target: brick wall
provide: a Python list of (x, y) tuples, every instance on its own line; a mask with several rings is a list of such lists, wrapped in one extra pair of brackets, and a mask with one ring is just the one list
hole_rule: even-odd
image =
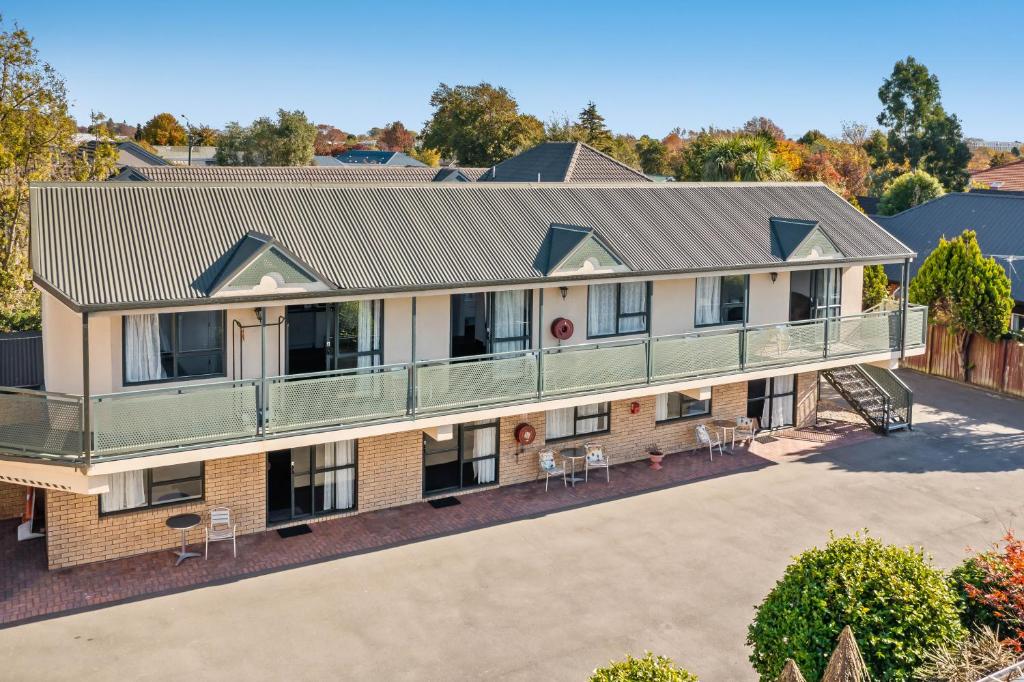
[[(180, 532), (167, 528), (165, 522), (168, 517), (182, 513), (197, 513), (204, 516), (204, 524), (209, 522), (204, 512), (214, 506), (229, 506), (240, 535), (263, 530), (265, 523), (265, 456), (261, 453), (206, 462), (204, 500), (167, 507), (100, 516), (98, 497), (57, 491), (47, 491), (47, 539), (49, 568), (53, 569), (127, 556), (174, 547), (180, 544)], [(200, 543), (203, 538), (203, 526), (188, 531), (189, 543)]]
[(796, 426), (803, 426), (811, 425), (816, 421), (818, 393), (818, 372), (808, 372), (796, 375)]
[(420, 500), (422, 496), (422, 431), (416, 430), (363, 439), (358, 441), (358, 478), (357, 505), (360, 512), (396, 506)]
[(0, 520), (16, 518), (20, 518), (24, 509), (24, 501), (25, 487), (11, 483), (0, 482)]

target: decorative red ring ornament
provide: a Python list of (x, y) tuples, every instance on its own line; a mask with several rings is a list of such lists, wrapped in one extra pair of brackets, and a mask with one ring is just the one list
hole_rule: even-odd
[(635, 415), (640, 413), (640, 403), (635, 401), (630, 404), (630, 413)]
[(531, 425), (527, 423), (520, 423), (515, 429), (514, 435), (517, 442), (521, 445), (527, 446), (534, 442), (536, 435), (536, 429)]
[(553, 321), (551, 327), (551, 332), (554, 337), (560, 340), (567, 340), (572, 337), (574, 330), (573, 322), (569, 319), (560, 317)]

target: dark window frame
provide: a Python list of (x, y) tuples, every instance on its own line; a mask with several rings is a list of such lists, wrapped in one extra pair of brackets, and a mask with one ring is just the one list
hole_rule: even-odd
[[(453, 440), (456, 442), (455, 449), (458, 455), (459, 481), (459, 486), (427, 491), (427, 482), (426, 449), (428, 436), (421, 432), (422, 445), (421, 450), (421, 497), (425, 498), (454, 493), (461, 491), (500, 485), (500, 466), (501, 444), (500, 419), (496, 419), (478, 424), (470, 422), (456, 425), (457, 434)], [(465, 431), (475, 431), (494, 428), (495, 440), (495, 454), (478, 457), (465, 458)], [(495, 479), (487, 483), (475, 483), (467, 486), (464, 482), (464, 466), (472, 462), (493, 459), (495, 463)]]
[(205, 501), (205, 462), (199, 462), (200, 468), (198, 476), (186, 477), (159, 481), (155, 486), (161, 486), (198, 480), (200, 484), (200, 496), (184, 498), (157, 504), (152, 503), (152, 489), (154, 485), (152, 474), (153, 470), (161, 467), (152, 467), (145, 469), (145, 489), (146, 503), (140, 506), (106, 512), (102, 511), (102, 494), (97, 496), (97, 507), (100, 517), (112, 516), (136, 512), (143, 512), (158, 509), (171, 508), (182, 505)]
[(125, 316), (121, 316), (121, 353), (122, 359), (121, 374), (123, 386), (137, 386), (192, 381), (216, 378), (223, 378), (227, 376), (227, 310), (218, 311), (182, 311), (167, 313), (155, 313), (161, 317), (167, 315), (171, 316), (171, 336), (174, 347), (169, 353), (161, 350), (160, 354), (162, 367), (164, 356), (170, 355), (172, 360), (172, 366), (177, 372), (178, 356), (207, 355), (219, 349), (211, 349), (196, 351), (178, 351), (178, 317), (187, 314), (193, 314), (197, 312), (220, 312), (220, 349), (223, 371), (219, 373), (213, 373), (176, 376), (143, 381), (129, 381), (125, 380), (127, 366), (125, 354), (126, 346), (126, 331)]
[[(639, 282), (630, 282), (625, 284), (636, 284), (641, 283), (645, 285), (644, 302), (644, 310), (640, 312), (622, 313), (622, 289), (623, 283), (616, 282), (615, 308), (615, 333), (593, 334), (590, 329), (591, 295), (591, 287), (595, 286), (613, 284), (609, 283), (592, 284), (587, 286), (587, 339), (598, 339), (643, 334), (647, 334), (651, 326), (651, 315), (652, 281)], [(628, 331), (621, 331), (622, 321), (631, 318), (643, 318), (644, 324), (643, 329)]]
[(454, 358), (454, 339), (455, 335), (454, 300), (459, 296), (485, 294), (485, 301), (484, 322), (486, 326), (486, 342), (485, 355), (494, 354), (494, 344), (515, 341), (521, 341), (525, 347), (517, 351), (507, 351), (511, 352), (525, 352), (533, 349), (534, 343), (534, 312), (533, 308), (534, 300), (534, 289), (522, 289), (525, 301), (526, 325), (524, 334), (508, 337), (493, 337), (491, 333), (493, 312), (495, 308), (495, 299), (497, 291), (479, 292), (468, 292), (461, 294), (451, 294), (449, 298), (449, 358)]
[(713, 396), (705, 401), (694, 400), (694, 402), (707, 402), (707, 408), (706, 412), (676, 416), (671, 416), (662, 420), (655, 420), (655, 424), (656, 426), (697, 419), (701, 419), (706, 418), (712, 415), (713, 405)]
[[(321, 517), (354, 512), (359, 510), (359, 481), (358, 474), (359, 452), (359, 439), (353, 439), (353, 463), (320, 468), (316, 467), (316, 445), (309, 446), (311, 460), (310, 473), (314, 499), (312, 517)], [(352, 469), (354, 478), (353, 485), (353, 505), (341, 510), (334, 509), (317, 511), (315, 501), (316, 474), (333, 472), (346, 469)]]
[[(735, 274), (733, 275), (711, 275), (723, 280), (727, 277), (743, 277), (744, 281), (744, 299), (742, 304), (720, 302), (719, 307), (719, 313), (720, 321), (715, 323), (697, 324), (697, 308), (698, 306), (696, 280), (694, 280), (694, 329), (704, 329), (722, 326), (737, 325), (746, 325), (749, 319), (750, 274)], [(742, 308), (742, 320), (728, 320), (727, 311), (738, 307)]]
[[(601, 401), (603, 402), (591, 404), (605, 405), (606, 409), (593, 414), (584, 415), (580, 415), (579, 410), (579, 406), (574, 406), (573, 434), (551, 438), (545, 437), (545, 443), (556, 443), (597, 435), (610, 433), (611, 429), (611, 401)], [(578, 427), (579, 422), (587, 420), (600, 418), (601, 417), (606, 417), (606, 428), (598, 430), (580, 433)]]
[[(762, 417), (758, 416), (758, 425), (760, 431), (773, 431), (782, 428), (788, 428), (796, 426), (797, 399), (799, 384), (799, 374), (793, 374), (780, 376), (793, 376), (793, 388), (791, 392), (781, 393), (778, 394), (774, 393), (774, 384), (776, 377), (774, 376), (759, 380), (748, 380), (748, 396), (746, 401), (748, 406), (748, 414), (749, 412), (749, 404), (753, 402), (765, 402), (769, 403), (769, 415), (771, 411), (770, 403), (776, 398), (792, 397), (792, 415), (790, 424), (766, 426), (760, 422)], [(749, 398), (749, 383), (752, 381), (765, 381), (765, 396), (758, 398)]]
[(358, 368), (358, 358), (376, 356), (375, 361), (370, 366), (374, 367), (383, 365), (384, 351), (384, 331), (385, 303), (384, 299), (368, 299), (377, 304), (374, 309), (378, 318), (374, 321), (376, 329), (375, 338), (375, 349), (368, 351), (339, 352), (339, 306), (351, 303), (360, 304), (363, 300), (353, 301), (344, 301), (331, 304), (334, 310), (334, 321), (332, 338), (333, 366), (338, 369), (339, 359), (356, 358), (356, 368)]

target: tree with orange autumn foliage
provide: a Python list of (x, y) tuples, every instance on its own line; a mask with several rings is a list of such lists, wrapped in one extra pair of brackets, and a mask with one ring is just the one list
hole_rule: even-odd
[(961, 584), (954, 587), (962, 590), (969, 604), (975, 607), (980, 607), (990, 615), (998, 625), (1000, 634), (1019, 651), (1024, 651), (1024, 541), (1018, 540), (1011, 530), (1004, 537), (1005, 546), (1000, 549), (997, 545), (992, 551), (983, 553), (969, 559), (971, 567), (970, 580), (961, 578)]

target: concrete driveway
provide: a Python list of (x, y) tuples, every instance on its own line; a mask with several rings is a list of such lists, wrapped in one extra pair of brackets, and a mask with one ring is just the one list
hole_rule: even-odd
[(1024, 403), (934, 379), (905, 373), (917, 396), (916, 431), (829, 451), (779, 465), (497, 527), (16, 627), (0, 631), (0, 656), (4, 679), (191, 679), (580, 680), (609, 659), (649, 649), (671, 656), (707, 681), (756, 679), (747, 661), (746, 628), (758, 603), (782, 572), (791, 555), (826, 540), (830, 528), (841, 534), (865, 527), (888, 542), (923, 545), (943, 568), (959, 562), (967, 546), (983, 547), (1017, 524), (1024, 479)]

